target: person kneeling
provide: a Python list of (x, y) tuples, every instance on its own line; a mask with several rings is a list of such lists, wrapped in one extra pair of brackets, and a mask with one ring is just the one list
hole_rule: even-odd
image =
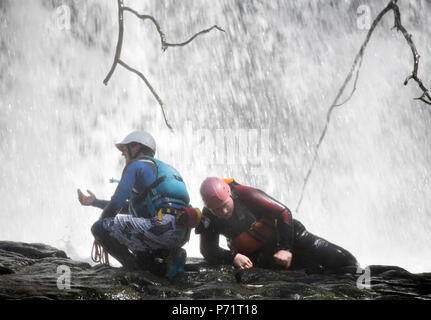
[[(205, 206), (202, 211), (202, 221), (195, 231), (200, 237), (200, 252), (209, 263), (220, 264), (231, 264), (240, 269), (247, 269), (257, 266), (265, 268), (304, 269), (310, 273), (334, 273), (357, 270), (358, 263), (355, 257), (348, 251), (326, 240), (308, 232), (301, 222), (293, 218), (289, 209), (284, 205), (271, 197), (261, 190), (240, 184), (231, 179), (222, 179), (214, 177), (208, 177), (201, 185), (200, 192)], [(219, 238), (220, 234), (227, 238), (230, 250), (226, 250), (219, 247)]]
[[(93, 225), (91, 230), (96, 240), (107, 252), (121, 263), (124, 268), (131, 270), (148, 269), (163, 272), (168, 278), (172, 278), (178, 273), (183, 271), (186, 258), (186, 252), (182, 247), (189, 239), (191, 228), (197, 225), (200, 219), (200, 211), (190, 207), (189, 195), (184, 182), (178, 171), (169, 165), (155, 158), (156, 144), (153, 137), (145, 131), (134, 131), (116, 145), (126, 160), (126, 164), (117, 188), (110, 201), (97, 199), (93, 193), (88, 190), (89, 196), (84, 195), (78, 188), (78, 199), (82, 205), (90, 205), (103, 209), (101, 217)], [(157, 260), (165, 260), (162, 268), (157, 264)], [(130, 214), (121, 214), (126, 210)]]

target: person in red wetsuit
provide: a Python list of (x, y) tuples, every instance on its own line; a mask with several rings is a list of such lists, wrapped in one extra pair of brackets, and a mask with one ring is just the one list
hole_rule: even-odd
[[(210, 263), (217, 264), (231, 264), (240, 269), (247, 269), (257, 266), (267, 268), (304, 269), (311, 273), (317, 272), (321, 273), (344, 272), (354, 270), (359, 266), (355, 257), (348, 251), (338, 246), (308, 232), (301, 222), (293, 218), (289, 209), (284, 205), (258, 189), (239, 184), (232, 179), (223, 179), (211, 177), (204, 180), (201, 186), (200, 191), (205, 206), (202, 212), (202, 220), (195, 232), (200, 235), (200, 250), (205, 259)], [(219, 235), (226, 236), (230, 250), (221, 249), (219, 245)]]

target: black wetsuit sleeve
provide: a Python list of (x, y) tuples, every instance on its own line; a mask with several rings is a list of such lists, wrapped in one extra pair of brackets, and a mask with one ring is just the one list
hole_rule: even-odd
[(292, 221), (292, 216), (290, 211), (286, 206), (285, 209), (285, 214), (289, 216), (290, 218), (290, 224), (286, 222), (283, 218), (279, 218), (277, 221), (277, 227), (279, 239), (278, 240), (278, 249), (281, 250), (286, 250), (290, 251), (293, 249), (294, 235), (294, 229)]
[(200, 234), (200, 251), (204, 258), (211, 264), (229, 264), (233, 263), (233, 258), (235, 257), (236, 253), (232, 251), (221, 248), (219, 244), (220, 233), (214, 220), (217, 218), (212, 217), (207, 208), (204, 208), (202, 212), (202, 219), (200, 224), (195, 230), (196, 234)]
[(271, 197), (261, 190), (241, 185), (235, 187), (241, 200), (254, 212), (255, 212), (257, 217), (266, 217), (270, 219), (277, 219), (277, 231), (278, 235), (277, 250), (286, 250), (291, 251), (293, 247), (294, 235), (293, 218), (290, 210), (284, 205)]
[(232, 264), (234, 258), (236, 254), (232, 251), (223, 249), (219, 245), (219, 234), (211, 232), (204, 232), (200, 234), (200, 249), (201, 253), (207, 261), (211, 264)]

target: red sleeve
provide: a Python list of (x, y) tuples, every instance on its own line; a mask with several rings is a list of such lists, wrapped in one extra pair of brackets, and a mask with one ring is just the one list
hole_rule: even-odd
[(239, 197), (247, 207), (255, 213), (258, 218), (263, 216), (272, 219), (277, 219), (277, 227), (279, 239), (279, 249), (287, 250), (291, 250), (293, 245), (294, 230), (293, 229), (293, 219), (290, 210), (284, 205), (271, 197), (261, 190), (242, 185), (236, 184), (235, 187)]

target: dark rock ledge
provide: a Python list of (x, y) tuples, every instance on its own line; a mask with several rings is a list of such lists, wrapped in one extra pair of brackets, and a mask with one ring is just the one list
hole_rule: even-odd
[[(68, 258), (65, 252), (44, 244), (33, 244), (4, 241), (0, 241), (0, 299), (128, 299), (301, 299), (372, 299), (376, 300), (399, 299), (424, 299), (431, 300), (431, 273), (412, 274), (400, 267), (369, 265), (371, 288), (360, 289), (356, 283), (361, 275), (355, 271), (341, 275), (308, 274), (304, 271), (280, 271), (255, 268), (245, 271), (236, 271), (229, 265), (209, 266), (202, 259), (192, 258), (188, 260), (185, 273), (169, 281), (152, 274), (147, 271), (127, 272), (122, 269), (102, 265), (94, 266)], [(66, 280), (69, 273), (70, 282)], [(66, 285), (70, 283), (70, 288)]]

